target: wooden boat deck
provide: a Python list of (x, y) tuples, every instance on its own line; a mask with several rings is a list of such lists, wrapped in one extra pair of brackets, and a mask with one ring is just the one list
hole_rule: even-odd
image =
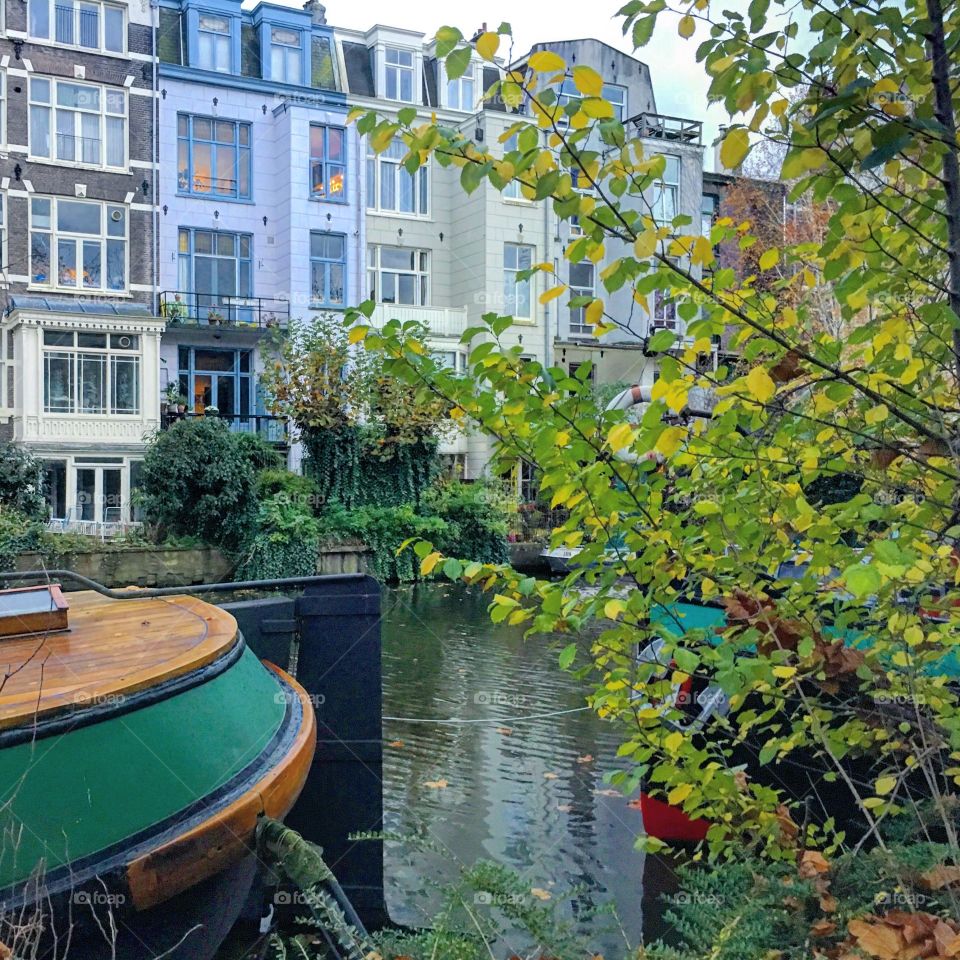
[(204, 667), (232, 648), (237, 639), (237, 623), (231, 614), (195, 598), (182, 596), (119, 601), (107, 599), (91, 591), (69, 593), (69, 626), (68, 631), (0, 640), (0, 729), (27, 725), (48, 714), (67, 709), (122, 702), (123, 697)]

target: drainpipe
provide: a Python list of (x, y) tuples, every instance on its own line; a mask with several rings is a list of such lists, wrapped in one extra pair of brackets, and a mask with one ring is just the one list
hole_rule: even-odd
[(151, 267), (153, 303), (159, 315), (159, 261), (160, 257), (159, 184), (159, 112), (160, 108), (158, 60), (159, 6), (158, 0), (151, 0), (151, 56), (152, 78), (152, 166), (153, 238), (154, 247)]
[[(557, 299), (548, 304), (544, 313), (544, 368), (548, 369), (552, 364), (552, 343), (550, 317), (550, 313), (557, 301)], [(548, 260), (548, 248), (551, 242), (550, 224), (551, 206), (548, 202), (543, 202), (544, 216), (544, 261)], [(557, 307), (557, 332), (559, 336), (559, 311)], [(554, 256), (553, 261), (557, 265), (558, 258)]]

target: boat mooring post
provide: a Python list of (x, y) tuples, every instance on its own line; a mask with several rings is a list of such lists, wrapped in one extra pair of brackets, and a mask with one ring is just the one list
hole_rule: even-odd
[(350, 834), (383, 830), (381, 631), (381, 588), (376, 580), (368, 576), (309, 583), (294, 603), (299, 636), (296, 677), (313, 699), (317, 719), (318, 739), (316, 756), (299, 800), (285, 820), (287, 825), (323, 848), (325, 860), (368, 929), (375, 929), (389, 922), (384, 897), (382, 842), (377, 840), (350, 841)]

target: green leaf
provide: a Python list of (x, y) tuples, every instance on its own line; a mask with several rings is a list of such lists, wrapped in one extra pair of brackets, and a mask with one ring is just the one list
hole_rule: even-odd
[(448, 55), (445, 62), (445, 67), (447, 75), (449, 79), (456, 79), (464, 75), (469, 67), (473, 51), (471, 47), (465, 46), (455, 50)]
[(866, 597), (876, 593), (881, 585), (881, 578), (877, 568), (870, 564), (858, 563), (849, 567), (844, 571), (843, 578), (847, 588), (858, 599)]
[(577, 651), (577, 643), (571, 643), (562, 650), (558, 658), (558, 663), (561, 669), (566, 670), (573, 664)]

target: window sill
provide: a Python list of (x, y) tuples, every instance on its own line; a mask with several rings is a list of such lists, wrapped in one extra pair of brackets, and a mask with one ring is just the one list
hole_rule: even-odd
[(310, 193), (308, 196), (308, 200), (312, 202), (325, 203), (330, 203), (342, 206), (349, 206), (349, 200), (345, 197), (336, 199), (329, 197), (325, 197)]
[(177, 196), (186, 199), (196, 199), (206, 201), (210, 201), (234, 203), (250, 205), (254, 205), (255, 201), (252, 199), (231, 197), (212, 194), (194, 193), (177, 189)]
[[(78, 52), (121, 60), (129, 64), (130, 60), (128, 49), (122, 52), (111, 51), (72, 44), (67, 44), (51, 39), (34, 37), (26, 33), (23, 38), (26, 43), (47, 47)], [(125, 28), (130, 28), (128, 23)]]
[(120, 419), (124, 421), (132, 421), (145, 419), (144, 415), (139, 413), (135, 414), (105, 413), (101, 414), (97, 413), (80, 413), (64, 411), (55, 411), (45, 410), (39, 416), (44, 417), (69, 418), (73, 419), (90, 420), (98, 419), (111, 420)]
[(385, 217), (393, 219), (414, 220), (425, 222), (433, 222), (432, 214), (405, 213), (407, 212), (390, 211), (367, 207), (366, 212), (368, 215)]
[(74, 296), (89, 297), (94, 297), (104, 301), (115, 299), (132, 299), (133, 294), (127, 291), (97, 290), (86, 288), (65, 287), (28, 283), (27, 290), (36, 293), (69, 294)]
[(309, 306), (309, 310), (318, 310), (342, 312), (347, 309), (344, 303), (336, 304), (328, 304), (316, 301), (310, 301)]
[[(87, 170), (93, 172), (100, 172), (121, 175), (131, 175), (130, 166), (120, 167), (82, 163), (77, 161), (61, 160), (56, 160), (44, 157), (39, 157), (27, 154), (26, 162), (44, 165), (53, 166), (63, 169), (65, 165), (69, 165), (69, 170)], [(83, 198), (66, 197), (66, 199), (87, 199)], [(114, 202), (112, 201), (100, 201), (104, 202)]]

